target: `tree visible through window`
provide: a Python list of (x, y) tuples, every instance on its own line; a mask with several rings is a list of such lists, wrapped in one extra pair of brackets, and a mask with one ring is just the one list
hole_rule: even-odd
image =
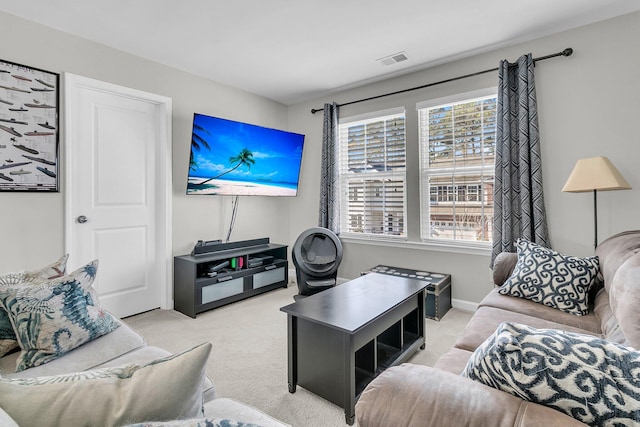
[(365, 119), (347, 120), (339, 124), (339, 136), (340, 154), (339, 167), (341, 203), (341, 232), (365, 235), (394, 236), (406, 236), (405, 226), (406, 220), (405, 197), (405, 119), (404, 110), (375, 114)]
[(439, 103), (435, 106), (424, 103), (418, 105), (421, 164), (421, 200), (422, 206), (421, 236), (423, 240), (435, 239), (474, 242), (490, 242), (492, 238), (494, 168), (496, 124), (496, 94), (492, 95)]

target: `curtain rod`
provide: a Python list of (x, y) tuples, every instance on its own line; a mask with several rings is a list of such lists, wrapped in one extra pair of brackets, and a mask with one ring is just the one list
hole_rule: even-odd
[[(499, 66), (494, 68), (485, 70), (451, 78), (432, 83), (427, 84), (420, 86), (406, 89), (362, 99), (348, 102), (343, 104), (338, 104), (338, 106), (345, 106), (353, 104), (372, 100), (384, 97), (398, 94), (421, 89), (433, 86), (458, 80), (483, 74), (499, 70)], [(560, 52), (536, 58), (533, 59), (534, 63), (540, 61), (560, 56), (566, 57), (571, 56), (573, 52), (573, 48), (567, 48)], [(311, 113), (314, 114), (317, 112), (324, 111), (322, 107), (317, 109), (311, 109)]]

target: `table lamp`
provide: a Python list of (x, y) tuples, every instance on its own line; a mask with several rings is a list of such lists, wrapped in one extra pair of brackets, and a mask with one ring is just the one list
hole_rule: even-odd
[(623, 190), (631, 188), (625, 179), (607, 157), (601, 156), (597, 157), (582, 159), (578, 160), (562, 189), (563, 192), (593, 192), (594, 200), (594, 248), (596, 248), (598, 243), (597, 232), (597, 191)]

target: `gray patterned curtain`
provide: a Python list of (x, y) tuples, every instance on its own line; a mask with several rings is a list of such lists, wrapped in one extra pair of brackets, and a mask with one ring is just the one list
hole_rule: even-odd
[(318, 226), (327, 228), (337, 234), (339, 234), (339, 210), (337, 148), (338, 150), (338, 106), (335, 102), (324, 104), (323, 134), (322, 145), (321, 174), (320, 203)]
[(494, 228), (491, 267), (496, 256), (503, 251), (515, 252), (514, 242), (521, 237), (543, 246), (549, 247), (543, 192), (539, 134), (534, 77), (534, 65), (532, 55), (528, 54), (519, 58), (517, 64), (512, 64), (505, 60), (500, 62), (498, 95), (494, 201)]

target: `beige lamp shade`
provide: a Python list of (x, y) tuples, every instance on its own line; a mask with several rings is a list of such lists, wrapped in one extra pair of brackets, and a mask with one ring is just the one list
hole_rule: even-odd
[(594, 190), (602, 191), (632, 189), (628, 183), (607, 157), (600, 156), (578, 160), (561, 191), (566, 192), (590, 192)]

